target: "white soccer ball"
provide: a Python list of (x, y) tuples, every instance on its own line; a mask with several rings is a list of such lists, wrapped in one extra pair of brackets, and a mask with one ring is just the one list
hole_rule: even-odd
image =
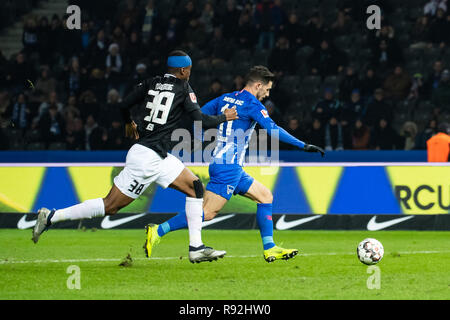
[(378, 240), (371, 238), (367, 238), (360, 242), (357, 248), (357, 253), (359, 260), (363, 263), (367, 265), (373, 265), (378, 263), (383, 257), (384, 253), (384, 249), (382, 244)]

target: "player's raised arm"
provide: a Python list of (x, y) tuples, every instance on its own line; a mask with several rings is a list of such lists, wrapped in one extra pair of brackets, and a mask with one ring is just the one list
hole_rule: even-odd
[(319, 147), (312, 145), (306, 143), (294, 137), (285, 130), (277, 125), (270, 117), (266, 109), (261, 105), (253, 107), (254, 111), (251, 114), (253, 118), (262, 128), (266, 129), (269, 135), (277, 135), (278, 139), (283, 142), (293, 145), (307, 152), (320, 152), (323, 158), (325, 153), (323, 149)]

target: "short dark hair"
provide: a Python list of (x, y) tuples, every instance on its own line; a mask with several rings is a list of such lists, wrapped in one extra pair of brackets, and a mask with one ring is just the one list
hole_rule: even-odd
[(169, 56), (185, 56), (189, 55), (185, 52), (181, 50), (175, 50), (171, 52), (170, 51)]
[(247, 74), (245, 78), (245, 83), (247, 84), (256, 82), (260, 81), (264, 84), (268, 84), (270, 81), (274, 81), (275, 77), (275, 76), (268, 68), (264, 66), (259, 65), (251, 68), (249, 72)]

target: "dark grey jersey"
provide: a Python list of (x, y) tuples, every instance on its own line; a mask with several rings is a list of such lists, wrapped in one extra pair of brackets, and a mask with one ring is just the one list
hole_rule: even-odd
[(171, 136), (173, 131), (179, 127), (179, 123), (183, 115), (188, 115), (195, 120), (202, 120), (204, 126), (211, 127), (215, 127), (219, 124), (226, 121), (225, 115), (215, 116), (208, 116), (201, 113), (196, 96), (188, 82), (177, 78), (171, 75), (167, 74), (162, 77), (159, 76), (146, 80), (138, 85), (123, 101), (121, 105), (125, 115), (128, 119), (130, 108), (134, 106), (132, 118), (138, 126), (139, 138), (138, 143), (152, 149), (164, 158), (172, 147)]

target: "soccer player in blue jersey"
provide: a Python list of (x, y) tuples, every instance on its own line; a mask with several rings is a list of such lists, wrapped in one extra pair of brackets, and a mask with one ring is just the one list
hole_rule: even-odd
[[(319, 152), (324, 156), (324, 150), (314, 145), (306, 144), (292, 136), (273, 122), (261, 101), (269, 95), (275, 77), (265, 66), (255, 66), (249, 72), (246, 78), (246, 85), (243, 90), (225, 94), (209, 102), (202, 107), (202, 112), (209, 115), (216, 115), (221, 114), (228, 108), (236, 107), (239, 114), (239, 119), (223, 123), (218, 126), (217, 144), (213, 154), (213, 158), (209, 166), (210, 181), (207, 185), (203, 204), (204, 220), (211, 220), (216, 216), (233, 194), (239, 194), (257, 202), (257, 221), (262, 239), (265, 261), (270, 262), (280, 259), (286, 260), (292, 258), (298, 254), (298, 249), (285, 249), (275, 245), (273, 238), (272, 208), (273, 196), (269, 189), (246, 173), (242, 168), (245, 155), (253, 129), (258, 124), (270, 134), (277, 136), (280, 141), (291, 144), (307, 152)], [(185, 213), (182, 212), (169, 220), (159, 225), (151, 224), (146, 227), (147, 237), (144, 248), (148, 257), (150, 257), (153, 246), (159, 242), (161, 237), (169, 232), (188, 227)]]

